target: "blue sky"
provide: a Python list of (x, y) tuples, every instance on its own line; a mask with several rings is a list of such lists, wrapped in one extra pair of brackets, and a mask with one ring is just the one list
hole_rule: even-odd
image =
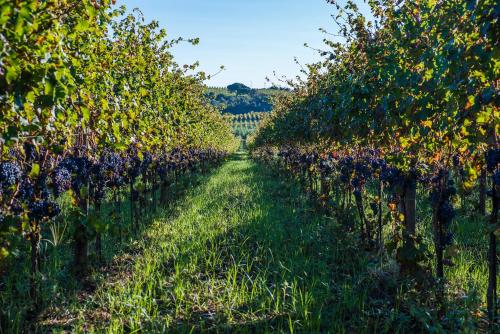
[(212, 86), (226, 86), (234, 82), (240, 82), (256, 88), (270, 85), (264, 80), (267, 75), (274, 81), (273, 72), (292, 78), (300, 72), (294, 61), (295, 55), (303, 63), (309, 63), (320, 59), (318, 53), (303, 46), (305, 42), (314, 47), (319, 48), (323, 47), (322, 39), (325, 37), (317, 28), (336, 29), (331, 17), (334, 10), (333, 6), (327, 4), (325, 0), (117, 0), (118, 5), (126, 5), (128, 11), (138, 6), (143, 12), (147, 20), (158, 20), (161, 26), (167, 30), (170, 38), (183, 37), (187, 38), (200, 37), (200, 44), (196, 46), (185, 44), (176, 46), (173, 52), (178, 63), (183, 64), (200, 61), (200, 69), (210, 74), (217, 72), (222, 64), (227, 69), (206, 83)]

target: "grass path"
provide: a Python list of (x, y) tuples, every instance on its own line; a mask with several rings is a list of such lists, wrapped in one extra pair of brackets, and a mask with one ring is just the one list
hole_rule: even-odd
[(359, 325), (364, 299), (362, 279), (355, 277), (367, 265), (347, 254), (355, 254), (345, 236), (339, 237), (340, 230), (332, 220), (315, 215), (293, 182), (280, 180), (264, 167), (251, 162), (243, 153), (222, 166), (195, 188), (191, 189), (176, 209), (176, 214), (165, 215), (155, 221), (136, 247), (136, 255), (128, 258), (117, 272), (105, 279), (96, 292), (73, 306), (74, 319), (69, 326), (72, 331), (121, 333), (126, 332), (242, 332), (336, 332), (349, 331)]
[[(433, 308), (433, 291), (401, 290), (398, 282), (397, 267), (391, 259), (370, 255), (357, 247), (359, 241), (334, 220), (317, 213), (294, 180), (281, 178), (241, 153), (235, 156), (210, 174), (193, 177), (193, 186), (181, 194), (176, 202), (153, 217), (144, 217), (144, 231), (141, 236), (114, 248), (107, 260), (116, 254), (108, 267), (98, 267), (91, 278), (92, 288), (75, 291), (70, 286), (67, 293), (60, 293), (25, 332), (56, 333), (369, 333), (375, 332), (412, 333), (414, 328), (433, 328), (437, 332), (457, 332), (457, 327), (478, 331), (487, 275), (483, 222), (462, 220), (454, 223), (459, 251), (455, 266), (447, 269), (449, 306), (451, 311), (445, 329), (437, 318), (426, 311)], [(429, 225), (420, 224), (421, 233), (432, 243)], [(51, 275), (65, 274), (56, 269)], [(432, 267), (432, 257), (426, 265)]]

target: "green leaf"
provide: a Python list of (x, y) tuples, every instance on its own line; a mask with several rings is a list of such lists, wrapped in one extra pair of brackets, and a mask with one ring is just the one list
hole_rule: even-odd
[(34, 179), (34, 178), (38, 177), (38, 176), (40, 172), (40, 165), (36, 163), (35, 162), (32, 166), (30, 174), (29, 173), (30, 178)]
[(46, 80), (44, 85), (44, 89), (45, 95), (52, 97), (54, 93), (54, 87), (52, 83), (48, 80)]
[(77, 26), (76, 24), (75, 30), (78, 32), (83, 32), (89, 29), (89, 22), (85, 19), (81, 19), (83, 20), (79, 20)]
[(14, 64), (8, 67), (7, 66), (5, 78), (7, 83), (10, 84), (14, 81), (18, 79), (21, 74), (21, 69), (18, 64)]
[(82, 116), (85, 121), (89, 121), (90, 119), (90, 112), (88, 108), (83, 107), (81, 108), (82, 114)]
[(0, 11), (0, 25), (3, 25), (7, 23), (11, 16), (12, 10), (13, 10), (11, 5), (7, 4), (6, 4), (4, 5), (3, 5)]

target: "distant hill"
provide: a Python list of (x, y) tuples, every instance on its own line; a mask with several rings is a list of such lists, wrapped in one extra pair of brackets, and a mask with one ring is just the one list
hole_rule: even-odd
[(238, 115), (253, 112), (268, 112), (272, 110), (272, 105), (271, 98), (276, 95), (289, 93), (287, 88), (273, 87), (265, 89), (254, 89), (240, 83), (235, 83), (225, 87), (209, 87), (206, 92), (207, 97), (211, 100), (212, 104), (221, 109), (223, 113)]

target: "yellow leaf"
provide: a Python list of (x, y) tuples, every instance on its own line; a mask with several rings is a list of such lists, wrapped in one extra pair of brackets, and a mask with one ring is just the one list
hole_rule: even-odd
[(432, 124), (433, 124), (431, 120), (424, 120), (426, 121), (422, 121), (421, 124), (425, 127), (432, 128)]

